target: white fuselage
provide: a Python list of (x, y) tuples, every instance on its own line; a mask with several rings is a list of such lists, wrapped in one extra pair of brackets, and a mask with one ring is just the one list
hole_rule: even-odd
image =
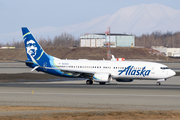
[(100, 73), (109, 73), (113, 79), (142, 79), (146, 80), (151, 79), (155, 80), (162, 79), (166, 79), (175, 75), (175, 72), (164, 65), (159, 63), (150, 62), (132, 61), (118, 61), (92, 60), (65, 60), (55, 59), (54, 62), (57, 68), (61, 70), (73, 71), (85, 73), (93, 73), (91, 74)]

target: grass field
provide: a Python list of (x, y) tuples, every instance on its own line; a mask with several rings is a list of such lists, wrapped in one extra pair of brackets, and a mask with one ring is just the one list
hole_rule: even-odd
[[(106, 59), (107, 57), (107, 48), (74, 48), (56, 47), (46, 47), (48, 48), (44, 48), (45, 52), (51, 55), (61, 59), (82, 59), (99, 60)], [(155, 50), (150, 49), (146, 48), (124, 47), (118, 47), (116, 48), (111, 48), (111, 54), (113, 54), (116, 58), (135, 59), (149, 59), (158, 60), (162, 60), (166, 61), (167, 59), (170, 60), (174, 60), (172, 59), (167, 57)], [(26, 54), (25, 49), (21, 48), (23, 49), (0, 49), (0, 60), (2, 61), (6, 61), (2, 59), (4, 58), (15, 59), (22, 60), (26, 60)]]
[[(180, 118), (180, 112), (178, 111), (142, 111), (138, 110), (124, 111), (110, 111), (99, 109), (100, 110), (96, 109), (95, 110), (80, 108), (68, 108), (48, 107), (36, 107), (20, 106), (22, 107), (14, 106), (0, 106), (0, 112), (4, 112), (6, 114), (0, 116), (0, 120), (118, 120), (144, 120), (179, 120)], [(14, 113), (17, 111), (20, 113), (15, 115), (13, 114), (7, 114), (10, 113)], [(31, 111), (33, 111), (36, 113), (31, 113)]]

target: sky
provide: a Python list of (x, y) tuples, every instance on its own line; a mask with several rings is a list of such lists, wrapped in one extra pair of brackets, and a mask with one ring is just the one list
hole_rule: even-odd
[[(4, 43), (8, 42), (13, 41), (13, 40), (18, 41), (22, 40), (21, 29), (21, 27), (25, 26), (29, 28), (33, 34), (33, 32), (35, 33), (35, 37), (40, 37), (39, 31), (43, 31), (43, 28), (47, 28), (50, 30), (54, 30), (57, 28), (82, 22), (101, 16), (114, 13), (120, 9), (126, 7), (142, 4), (149, 4), (156, 3), (164, 5), (172, 8), (178, 10), (180, 10), (180, 0), (28, 0), (30, 1), (24, 0), (0, 0), (0, 43)], [(46, 34), (46, 35), (41, 36), (46, 38), (47, 37), (49, 36), (52, 37), (56, 35), (50, 35)], [(62, 33), (57, 33), (58, 36)]]

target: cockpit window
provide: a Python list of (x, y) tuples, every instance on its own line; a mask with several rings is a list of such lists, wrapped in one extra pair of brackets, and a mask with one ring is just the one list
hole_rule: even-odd
[(170, 69), (167, 67), (163, 67), (159, 68), (165, 70), (166, 69)]

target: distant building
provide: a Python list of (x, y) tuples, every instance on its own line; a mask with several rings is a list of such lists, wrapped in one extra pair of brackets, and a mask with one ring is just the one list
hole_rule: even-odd
[(110, 46), (113, 47), (131, 47), (135, 45), (134, 42), (135, 44), (134, 40), (134, 36), (123, 34), (112, 34), (108, 35), (104, 34), (85, 34), (85, 35), (80, 37), (80, 47), (106, 47), (109, 42), (110, 44)]
[(161, 46), (152, 46), (151, 48), (159, 51), (169, 57), (180, 57), (180, 48), (169, 48)]

